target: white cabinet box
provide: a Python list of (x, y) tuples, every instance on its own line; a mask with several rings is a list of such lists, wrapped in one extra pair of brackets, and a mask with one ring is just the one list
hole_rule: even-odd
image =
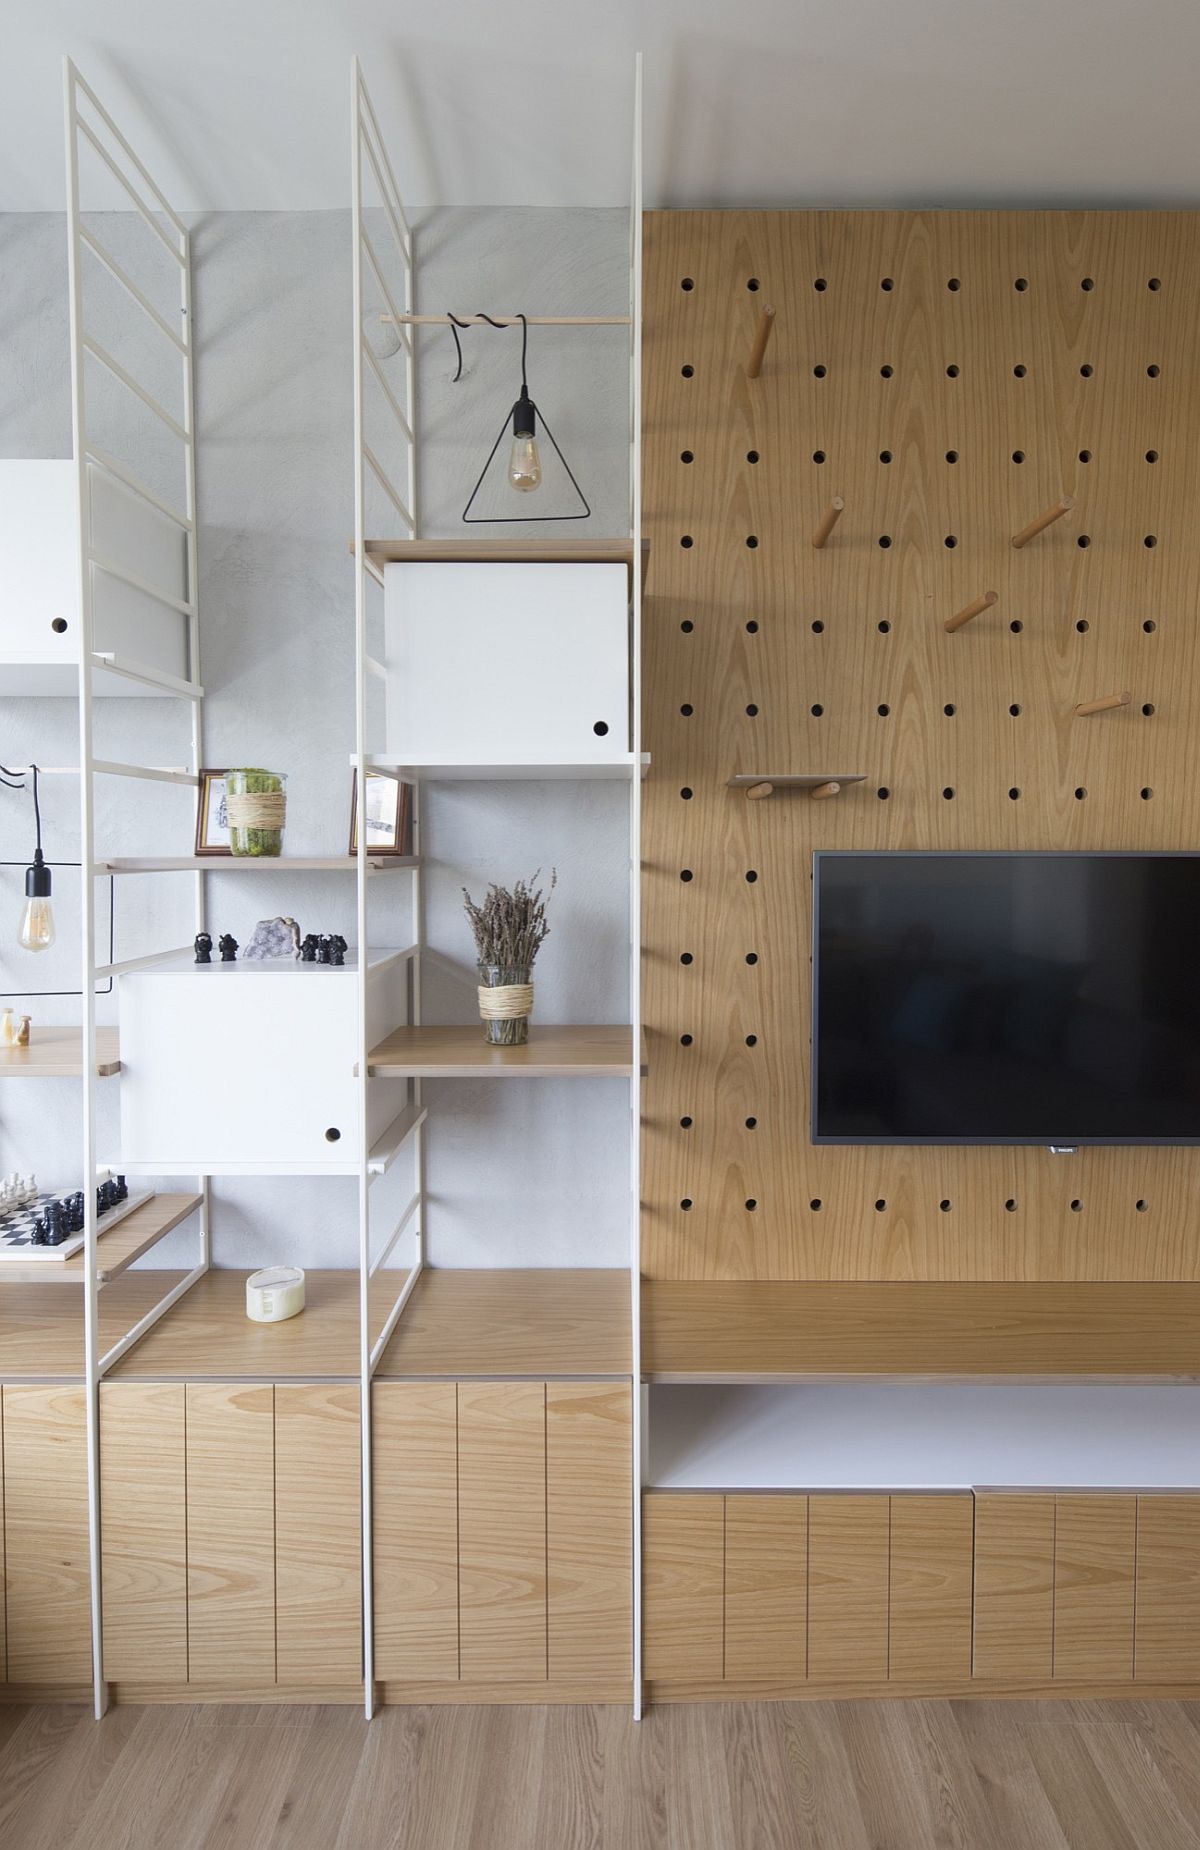
[[(196, 966), (188, 955), (119, 978), (122, 1160), (128, 1173), (357, 1174), (358, 1109), (355, 968), (351, 956), (343, 968), (279, 960)], [(368, 1047), (408, 1020), (408, 952), (371, 952), (368, 985)], [(370, 1139), (374, 1142), (405, 1107), (407, 1081), (372, 1079), (368, 1086)]]
[(385, 566), (387, 669), (387, 754), (416, 766), (615, 763), (629, 754), (629, 632), (628, 567), (621, 563), (489, 563), (400, 561)]
[[(79, 537), (75, 463), (70, 460), (0, 460), (0, 694), (75, 694), (81, 645)], [(126, 581), (130, 576), (179, 603), (189, 600), (184, 529), (99, 467), (89, 464), (87, 479), (93, 554), (102, 563), (93, 570), (93, 637), (95, 650), (184, 680), (188, 675), (187, 617)], [(100, 671), (95, 680), (96, 692), (144, 696), (155, 691), (146, 685)]]

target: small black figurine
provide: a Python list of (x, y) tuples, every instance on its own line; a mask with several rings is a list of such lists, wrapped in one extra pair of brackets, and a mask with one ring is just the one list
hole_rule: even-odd
[(340, 967), (344, 966), (346, 952), (348, 948), (347, 940), (340, 934), (335, 934), (331, 941), (331, 964)]
[(30, 1236), (31, 1244), (38, 1245), (46, 1245), (48, 1241), (48, 1225), (45, 1216), (37, 1216)]
[(62, 1244), (67, 1237), (68, 1230), (65, 1221), (63, 1205), (61, 1201), (56, 1200), (49, 1203), (46, 1210), (46, 1219), (47, 1231), (45, 1243), (54, 1247)]
[(238, 941), (229, 934), (223, 934), (218, 941), (218, 946), (222, 963), (236, 961), (238, 949)]
[(198, 965), (212, 964), (212, 939), (210, 934), (206, 932), (199, 932), (194, 940), (195, 957), (194, 961)]
[(329, 934), (322, 934), (319, 940), (318, 962), (323, 965), (330, 965), (333, 960), (333, 940)]
[(317, 962), (318, 938), (312, 933), (305, 935), (300, 951), (300, 960), (307, 963), (313, 963)]
[(115, 1179), (116, 1199), (119, 1202), (123, 1202), (128, 1199), (129, 1193), (126, 1178), (123, 1174), (118, 1174)]

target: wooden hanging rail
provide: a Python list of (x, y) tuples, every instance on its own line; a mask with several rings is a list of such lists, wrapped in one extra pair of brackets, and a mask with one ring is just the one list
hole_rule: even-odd
[(993, 589), (981, 594), (944, 622), (944, 629), (948, 634), (952, 634), (986, 610), (993, 607), (998, 601), (998, 593)]
[[(454, 324), (449, 315), (407, 313), (396, 315), (384, 313), (379, 316), (381, 323), (422, 326), (484, 326), (496, 323), (502, 326), (518, 326), (522, 321), (520, 315), (498, 315), (487, 318), (477, 314), (456, 317)], [(589, 327), (594, 326), (629, 326), (631, 321), (628, 315), (607, 316), (525, 316), (527, 326)]]
[(1074, 498), (1065, 494), (1058, 502), (1037, 516), (1016, 534), (1012, 536), (1012, 546), (1020, 550), (1033, 538), (1074, 508), (1075, 504)]
[(1129, 706), (1132, 698), (1131, 692), (1126, 691), (1097, 698), (1077, 705), (1074, 710), (1075, 716), (1084, 717)]
[(762, 309), (756, 329), (755, 337), (750, 359), (747, 368), (747, 377), (753, 379), (759, 378), (766, 350), (773, 327), (776, 312), (774, 307), (768, 306)]
[(816, 799), (827, 798), (839, 794), (843, 786), (864, 783), (866, 774), (794, 773), (771, 774), (765, 773), (747, 773), (733, 775), (727, 782), (727, 788), (743, 790), (749, 800), (762, 800), (779, 790), (796, 789), (809, 790)]
[(823, 549), (844, 509), (845, 503), (843, 497), (835, 496), (824, 512), (812, 540), (813, 549)]

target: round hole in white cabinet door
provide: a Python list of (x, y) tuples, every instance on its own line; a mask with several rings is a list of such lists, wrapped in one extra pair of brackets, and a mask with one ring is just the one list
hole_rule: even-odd
[(50, 626), (53, 632), (60, 635), (66, 633), (68, 628), (68, 621), (60, 616), (51, 621)]
[(596, 735), (602, 737), (607, 736), (610, 727), (606, 721), (600, 720), (594, 723), (593, 730)]
[(324, 1134), (326, 1142), (335, 1143), (341, 1139), (341, 1132), (339, 1128), (335, 1127), (328, 1127)]

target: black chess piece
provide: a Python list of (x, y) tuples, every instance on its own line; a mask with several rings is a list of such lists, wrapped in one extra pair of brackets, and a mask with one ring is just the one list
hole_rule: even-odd
[(77, 1193), (65, 1199), (65, 1211), (67, 1230), (72, 1234), (83, 1230), (85, 1215), (82, 1195)]
[(316, 935), (310, 933), (305, 936), (300, 950), (300, 960), (307, 963), (313, 963), (317, 962), (318, 945), (319, 941)]
[(319, 940), (318, 962), (323, 965), (329, 966), (333, 960), (333, 944), (332, 937), (328, 934), (322, 934)]
[(200, 932), (195, 937), (194, 941), (195, 957), (195, 964), (212, 964), (212, 939), (210, 934), (206, 932)]
[(31, 1245), (44, 1245), (48, 1243), (48, 1234), (49, 1230), (47, 1222), (44, 1216), (38, 1216), (35, 1220), (30, 1236)]
[(123, 1202), (128, 1199), (129, 1192), (126, 1177), (122, 1174), (118, 1174), (115, 1179), (116, 1195), (117, 1202)]
[(238, 949), (238, 941), (229, 934), (223, 934), (218, 941), (218, 946), (222, 963), (236, 961)]
[(68, 1236), (63, 1203), (57, 1199), (47, 1205), (46, 1213), (47, 1233), (45, 1244), (57, 1246), (63, 1243)]
[(347, 940), (340, 934), (336, 934), (332, 937), (331, 946), (331, 963), (336, 966), (341, 967), (345, 965), (345, 956), (348, 949)]
[(99, 1185), (97, 1192), (97, 1215), (102, 1215), (111, 1209), (115, 1202), (114, 1184), (110, 1181), (106, 1181)]

